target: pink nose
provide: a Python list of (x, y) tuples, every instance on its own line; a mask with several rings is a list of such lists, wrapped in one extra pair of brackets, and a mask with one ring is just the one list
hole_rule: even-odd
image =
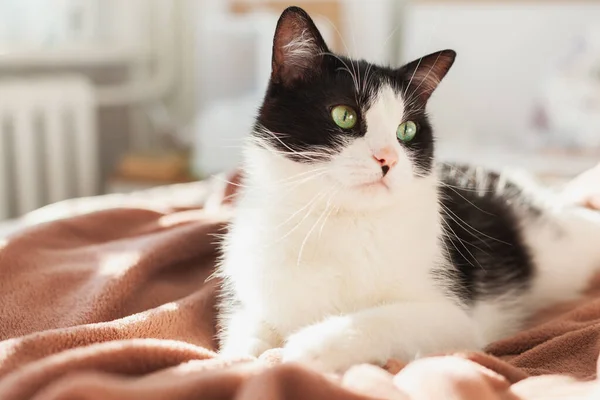
[(373, 152), (373, 158), (378, 162), (381, 167), (382, 173), (384, 178), (391, 168), (397, 164), (398, 160), (398, 154), (393, 148), (389, 147), (385, 147)]
[[(387, 166), (386, 170), (388, 170), (397, 164), (398, 160), (398, 153), (391, 147), (385, 147), (373, 152), (373, 158), (379, 163), (382, 168)], [(384, 174), (388, 172), (384, 171)]]

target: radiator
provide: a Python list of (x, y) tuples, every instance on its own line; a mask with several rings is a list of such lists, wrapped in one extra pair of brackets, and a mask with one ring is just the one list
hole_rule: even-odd
[(45, 205), (70, 198), (96, 195), (99, 187), (99, 161), (94, 90), (92, 84), (82, 77), (70, 76), (69, 77), (35, 78), (0, 81), (0, 220), (19, 216)]

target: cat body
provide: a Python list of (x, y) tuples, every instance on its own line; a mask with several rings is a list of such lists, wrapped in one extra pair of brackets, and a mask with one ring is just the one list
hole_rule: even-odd
[(427, 100), (452, 65), (455, 53), (448, 50), (429, 55), (398, 69), (380, 67), (331, 54), (307, 13), (292, 6), (282, 14), (275, 34), (272, 78), (250, 142), (246, 148), (243, 187), (236, 201), (236, 213), (223, 244), (223, 256), (217, 273), (223, 280), (223, 294), (219, 305), (221, 353), (232, 355), (259, 355), (270, 348), (283, 347), (283, 361), (301, 361), (328, 371), (338, 371), (363, 362), (383, 363), (392, 356), (408, 360), (418, 356), (455, 350), (479, 350), (488, 343), (515, 332), (531, 313), (553, 302), (575, 298), (600, 262), (600, 250), (588, 239), (600, 235), (600, 220), (595, 213), (561, 203), (557, 196), (531, 184), (522, 184), (492, 172), (456, 166), (437, 165), (433, 158), (433, 132), (425, 111)]

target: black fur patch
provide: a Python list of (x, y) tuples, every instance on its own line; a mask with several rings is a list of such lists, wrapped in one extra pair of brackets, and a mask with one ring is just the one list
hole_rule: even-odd
[(534, 206), (526, 202), (526, 198), (517, 185), (505, 180), (497, 173), (459, 165), (441, 167), (441, 182), (440, 192), (445, 233), (443, 240), (448, 252), (448, 257), (456, 269), (456, 283), (452, 290), (466, 303), (500, 295), (512, 288), (518, 292), (527, 288), (534, 273), (533, 259), (520, 234), (520, 221), (514, 211), (519, 208), (526, 209), (528, 215), (533, 217), (537, 214)]

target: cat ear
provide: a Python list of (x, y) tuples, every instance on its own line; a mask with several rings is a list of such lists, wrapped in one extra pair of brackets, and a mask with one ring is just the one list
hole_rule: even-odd
[(427, 101), (431, 95), (445, 76), (453, 64), (456, 56), (456, 52), (452, 50), (444, 50), (427, 55), (409, 63), (400, 69), (401, 75), (401, 79), (406, 82), (410, 82), (409, 94), (412, 87), (413, 92), (423, 101)]
[(297, 80), (302, 80), (317, 72), (323, 59), (323, 53), (329, 52), (328, 48), (318, 29), (308, 14), (302, 9), (298, 7), (289, 7), (282, 14), (278, 22), (273, 43), (272, 72), (272, 79), (276, 82), (288, 85)]

